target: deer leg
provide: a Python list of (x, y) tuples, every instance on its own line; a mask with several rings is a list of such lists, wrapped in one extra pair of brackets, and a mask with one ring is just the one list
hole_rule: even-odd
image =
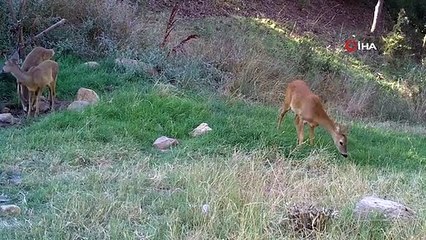
[(277, 128), (278, 130), (280, 126), (285, 115), (290, 109), (290, 105), (285, 103), (281, 110), (278, 120), (277, 124)]
[(50, 85), (49, 86), (50, 99), (51, 105), (51, 112), (54, 112), (54, 85), (52, 84)]
[(303, 121), (300, 117), (300, 116), (296, 114), (295, 119), (294, 119), (296, 127), (298, 138), (298, 145), (301, 145), (303, 143), (304, 135), (304, 128)]
[(42, 89), (38, 89), (36, 93), (35, 106), (36, 110), (35, 111), (35, 116), (38, 116), (39, 112), (39, 99), (42, 91), (40, 90)]
[(21, 84), (20, 89), (20, 90), (24, 104), (25, 103), (28, 101), (29, 95), (29, 91), (27, 87), (25, 85)]
[(309, 134), (310, 138), (310, 144), (313, 145), (314, 143), (314, 137), (315, 139), (314, 132), (315, 126), (310, 126), (310, 136)]
[(35, 111), (35, 99), (36, 101), (35, 96), (38, 94), (36, 93), (40, 90), (36, 90), (36, 92), (35, 90), (32, 96), (32, 98), (30, 102), (31, 102), (31, 106), (30, 104), (31, 107), (31, 110), (34, 111)]
[(53, 83), (53, 88), (52, 86), (53, 92), (53, 98), (52, 98), (54, 102), (56, 99), (56, 78), (55, 81)]
[(17, 94), (21, 102), (21, 104), (25, 109), (24, 105), (23, 100), (22, 102), (21, 89), (21, 85), (18, 81), (16, 82)]
[(27, 116), (29, 117), (31, 116), (32, 102), (32, 97), (33, 93), (31, 90), (28, 95), (28, 101)]
[[(29, 99), (29, 95), (30, 93), (28, 89), (25, 85), (21, 84), (20, 83), (20, 87), (19, 89), (20, 93), (19, 94), (21, 95), (19, 95), (24, 107), (28, 104)], [(27, 111), (29, 110), (27, 109), (26, 109)], [(24, 110), (25, 112), (25, 107)]]
[(24, 86), (17, 81), (17, 94), (19, 98), (22, 108), (26, 113), (28, 109), (27, 110), (28, 101), (27, 103), (28, 97), (28, 95), (26, 99), (23, 93), (23, 88)]

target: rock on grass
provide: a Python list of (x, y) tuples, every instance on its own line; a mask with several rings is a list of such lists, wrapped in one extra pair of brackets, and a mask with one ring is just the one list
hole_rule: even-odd
[(372, 213), (379, 213), (383, 214), (386, 218), (391, 219), (407, 219), (415, 216), (414, 211), (400, 203), (394, 201), (382, 199), (377, 197), (367, 196), (360, 200), (356, 205), (354, 211), (357, 216), (363, 218), (368, 217)]
[(178, 140), (164, 136), (160, 136), (162, 137), (157, 138), (153, 144), (153, 146), (160, 150), (164, 151), (169, 149), (173, 146), (175, 146), (179, 144)]

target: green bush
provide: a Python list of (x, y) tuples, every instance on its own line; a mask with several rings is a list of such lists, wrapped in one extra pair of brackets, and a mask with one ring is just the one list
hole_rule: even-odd
[(408, 19), (404, 9), (401, 9), (398, 15), (397, 21), (393, 28), (394, 29), (383, 38), (384, 44), (384, 54), (390, 56), (391, 61), (396, 59), (398, 61), (403, 58), (408, 57), (410, 48), (407, 43), (406, 35), (403, 29), (408, 23)]

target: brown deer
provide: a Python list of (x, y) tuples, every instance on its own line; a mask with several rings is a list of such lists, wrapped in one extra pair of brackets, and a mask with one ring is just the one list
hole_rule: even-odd
[[(53, 49), (48, 49), (41, 47), (35, 47), (26, 57), (21, 67), (22, 71), (26, 72), (32, 67), (34, 67), (38, 65), (43, 61), (51, 59), (54, 55), (55, 53)], [(27, 87), (24, 85), (20, 84), (18, 80), (17, 81), (17, 92), (21, 102), (24, 111), (29, 111), (27, 110), (28, 102), (28, 98), (29, 96)]]
[(30, 117), (33, 103), (33, 99), (35, 96), (35, 116), (37, 116), (39, 112), (39, 98), (45, 86), (49, 86), (51, 106), (51, 111), (54, 111), (54, 98), (56, 94), (56, 84), (57, 76), (59, 69), (58, 64), (54, 61), (50, 60), (46, 60), (34, 67), (32, 67), (26, 72), (21, 70), (16, 62), (11, 60), (7, 60), (2, 70), (7, 73), (11, 73), (17, 80), (19, 84), (23, 85), (27, 88), (29, 92), (28, 99), (28, 108), (27, 115)]
[(331, 136), (335, 145), (343, 157), (348, 157), (347, 148), (347, 128), (336, 123), (329, 117), (324, 108), (319, 97), (313, 93), (305, 82), (301, 80), (296, 80), (291, 82), (287, 85), (284, 102), (278, 119), (277, 128), (279, 128), (286, 113), (291, 109), (296, 115), (294, 120), (297, 132), (299, 145), (303, 144), (304, 134), (304, 124), (307, 123), (310, 125), (310, 132), (309, 136), (311, 146), (314, 142), (314, 129), (319, 125), (325, 128)]

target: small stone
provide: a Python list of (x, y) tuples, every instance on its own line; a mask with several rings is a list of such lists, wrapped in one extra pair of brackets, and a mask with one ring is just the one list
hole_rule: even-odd
[(208, 213), (210, 208), (208, 204), (204, 204), (202, 207), (202, 212), (203, 214), (207, 214)]
[(20, 214), (21, 210), (18, 206), (14, 205), (0, 205), (0, 216), (18, 216)]
[(386, 218), (391, 219), (398, 219), (402, 218), (404, 219), (413, 217), (415, 215), (414, 211), (407, 207), (401, 204), (400, 203), (371, 196), (367, 196), (360, 200), (356, 205), (354, 210), (355, 214), (361, 217), (367, 217), (371, 213), (375, 212), (378, 213), (382, 213)]
[(153, 144), (153, 146), (160, 150), (164, 151), (175, 145), (179, 144), (178, 140), (164, 136), (160, 136), (162, 137), (157, 138)]
[(0, 122), (5, 123), (13, 124), (14, 120), (13, 115), (10, 113), (1, 113), (0, 116)]
[(206, 134), (207, 133), (212, 130), (208, 125), (207, 123), (201, 123), (199, 126), (194, 129), (191, 133), (192, 136), (194, 137)]
[(90, 103), (86, 101), (75, 101), (71, 103), (67, 108), (69, 110), (82, 112), (80, 111), (83, 111), (88, 105), (89, 107)]
[(99, 97), (97, 93), (94, 91), (90, 89), (86, 88), (80, 88), (77, 93), (76, 101), (85, 101), (91, 103), (89, 104), (93, 104), (99, 101)]
[(97, 68), (101, 65), (97, 62), (95, 61), (89, 61), (82, 64), (90, 68), (94, 68), (92, 69)]

